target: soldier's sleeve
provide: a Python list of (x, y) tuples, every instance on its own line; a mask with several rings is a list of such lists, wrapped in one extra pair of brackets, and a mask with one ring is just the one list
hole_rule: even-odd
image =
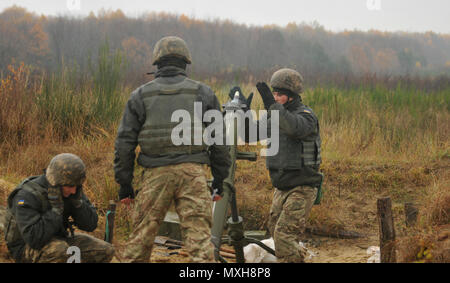
[(135, 160), (135, 152), (138, 142), (138, 136), (142, 126), (145, 121), (145, 108), (140, 93), (140, 88), (132, 93), (131, 97), (128, 101), (126, 105), (122, 119), (120, 124), (115, 142), (115, 154), (114, 163), (115, 181), (122, 185), (131, 185), (133, 177), (134, 164)]
[(95, 207), (91, 203), (87, 197), (83, 194), (81, 198), (82, 200), (82, 205), (78, 208), (72, 207), (71, 214), (76, 226), (81, 230), (85, 231), (90, 232), (94, 231), (97, 227), (98, 220), (98, 216)]
[(52, 237), (60, 233), (63, 229), (63, 217), (59, 215), (51, 210), (49, 210), (42, 214), (40, 212), (41, 204), (34, 195), (33, 195), (22, 190), (13, 198), (13, 212), (19, 229), (26, 244), (27, 244), (34, 249), (40, 249), (50, 241)]
[[(223, 125), (223, 132), (219, 134), (221, 134), (223, 142), (222, 145), (211, 145), (209, 148), (209, 155), (211, 163), (211, 172), (215, 180), (223, 181), (228, 175), (229, 169), (231, 165), (231, 159), (229, 151), (229, 147), (225, 145), (225, 125)], [(203, 99), (204, 106), (204, 110), (217, 110), (221, 112), (221, 107), (218, 99), (214, 93), (208, 86), (202, 85), (201, 92), (204, 94)]]
[(307, 109), (299, 114), (295, 114), (290, 112), (284, 108), (284, 106), (278, 103), (274, 103), (270, 108), (270, 110), (279, 110), (279, 126), (280, 130), (284, 131), (288, 136), (301, 139), (302, 138), (318, 132), (318, 122), (317, 118), (313, 112)]

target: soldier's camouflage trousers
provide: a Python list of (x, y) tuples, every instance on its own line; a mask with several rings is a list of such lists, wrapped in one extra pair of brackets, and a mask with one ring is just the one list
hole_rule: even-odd
[(278, 258), (278, 262), (293, 262), (297, 263), (304, 262), (306, 252), (299, 244), (305, 230), (305, 226), (317, 194), (317, 188), (306, 186), (300, 186), (288, 191), (283, 191), (275, 189), (268, 225), (269, 230), (274, 240), (276, 257)]
[(202, 165), (193, 163), (182, 163), (184, 164), (173, 165), (155, 168), (145, 169), (142, 176), (142, 184), (135, 200), (132, 217), (133, 225), (133, 230), (125, 249), (121, 257), (121, 262), (148, 262), (151, 254), (155, 237), (172, 202), (180, 219), (181, 232), (184, 244), (193, 262), (214, 262), (213, 246), (211, 242), (212, 206), (211, 195), (207, 185), (205, 172)]
[(75, 247), (79, 248), (80, 262), (83, 263), (109, 263), (114, 255), (114, 249), (112, 245), (107, 242), (86, 234), (79, 233), (75, 233), (73, 238), (54, 238), (40, 250), (33, 249), (27, 245), (25, 247), (21, 262), (30, 263), (66, 263), (68, 260), (74, 253), (70, 252), (69, 247)]

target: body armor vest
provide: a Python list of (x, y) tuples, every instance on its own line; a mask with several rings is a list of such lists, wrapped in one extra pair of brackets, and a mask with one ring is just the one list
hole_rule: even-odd
[[(283, 170), (297, 170), (307, 166), (317, 169), (321, 162), (321, 140), (319, 134), (319, 125), (317, 122), (317, 132), (301, 139), (296, 139), (289, 137), (280, 130), (279, 137), (279, 151), (277, 155), (266, 157), (266, 164), (268, 169)], [(311, 109), (302, 104), (299, 108), (293, 111), (294, 114), (298, 114), (306, 110), (313, 112)]]
[(47, 198), (48, 190), (37, 183), (33, 181), (40, 176), (33, 176), (23, 181), (9, 196), (7, 200), (7, 208), (5, 218), (5, 241), (10, 244), (22, 239), (22, 237), (18, 227), (13, 212), (12, 214), (13, 199), (17, 193), (21, 190), (25, 190), (31, 193), (37, 197), (41, 202), (41, 213), (43, 213), (51, 208), (51, 206)]
[[(200, 146), (194, 144), (194, 132), (200, 133), (202, 138), (203, 136), (204, 126), (202, 122), (202, 117), (197, 117), (201, 123), (194, 123), (194, 104), (199, 93), (200, 84), (186, 77), (182, 82), (175, 84), (163, 84), (159, 83), (155, 80), (145, 85), (140, 91), (144, 102), (146, 113), (146, 119), (142, 127), (138, 137), (138, 142), (144, 155), (150, 156), (167, 155), (183, 155), (199, 153), (207, 150), (207, 146), (203, 142), (203, 137)], [(190, 144), (174, 145), (171, 136), (174, 128), (181, 125), (184, 129), (183, 134), (190, 130)], [(176, 122), (171, 122), (172, 114), (178, 110), (184, 110), (188, 112), (190, 116), (190, 121)], [(199, 116), (203, 114), (200, 108)]]

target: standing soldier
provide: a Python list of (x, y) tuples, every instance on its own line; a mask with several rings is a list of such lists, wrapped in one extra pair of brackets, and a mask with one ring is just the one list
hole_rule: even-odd
[[(23, 181), (8, 197), (8, 206), (6, 215), (5, 236), (9, 252), (17, 262), (37, 262), (41, 263), (58, 262), (67, 262), (70, 256), (69, 247), (73, 246), (79, 248), (80, 261), (93, 263), (100, 262), (110, 262), (114, 254), (114, 250), (111, 244), (88, 235), (79, 233), (73, 233), (72, 225), (76, 225), (81, 230), (91, 232), (96, 229), (98, 218), (96, 211), (82, 190), (82, 185), (85, 179), (85, 166), (82, 160), (75, 155), (66, 153), (55, 156), (47, 167), (45, 175), (30, 177)], [(70, 216), (74, 222), (69, 221)], [(71, 235), (66, 231), (70, 229)]]
[[(122, 257), (123, 262), (149, 262), (155, 236), (172, 202), (180, 218), (183, 240), (193, 262), (214, 262), (213, 247), (211, 242), (212, 208), (211, 196), (202, 164), (210, 164), (214, 179), (213, 188), (221, 191), (223, 181), (228, 174), (228, 169), (231, 163), (228, 148), (224, 146), (213, 145), (208, 148), (205, 144), (174, 145), (170, 136), (177, 124), (170, 121), (174, 111), (183, 110), (189, 113), (192, 123), (187, 125), (188, 129), (194, 128), (194, 102), (202, 102), (202, 114), (211, 109), (220, 110), (220, 105), (214, 93), (208, 86), (188, 78), (185, 71), (187, 64), (191, 64), (191, 55), (184, 40), (178, 37), (170, 36), (161, 39), (155, 46), (153, 54), (153, 64), (158, 68), (154, 80), (136, 89), (132, 94), (126, 106), (115, 143), (115, 180), (120, 185), (119, 198), (122, 203), (129, 203), (135, 196), (132, 184), (136, 146), (140, 145), (140, 152), (137, 163), (144, 168), (141, 183), (132, 214), (133, 230)], [(206, 125), (201, 123), (201, 129), (202, 134)], [(203, 117), (197, 117), (201, 122)]]
[[(271, 210), (268, 224), (270, 233), (274, 239), (276, 255), (279, 262), (304, 262), (306, 251), (298, 244), (305, 230), (306, 222), (312, 207), (316, 200), (323, 176), (318, 170), (321, 162), (320, 152), (321, 144), (318, 119), (311, 109), (303, 104), (299, 94), (303, 91), (303, 78), (297, 71), (290, 69), (281, 69), (274, 73), (270, 82), (273, 92), (269, 88), (265, 82), (257, 83), (257, 89), (261, 96), (266, 110), (274, 110), (279, 111), (279, 150), (277, 154), (266, 158), (266, 165), (269, 171), (272, 183), (275, 188)], [(245, 139), (249, 140), (248, 130)], [(246, 98), (241, 95), (241, 100)], [(272, 125), (268, 121), (266, 125)]]

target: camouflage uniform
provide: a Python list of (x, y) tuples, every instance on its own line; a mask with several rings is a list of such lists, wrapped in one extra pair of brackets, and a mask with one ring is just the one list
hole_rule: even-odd
[(79, 233), (75, 233), (73, 237), (68, 237), (54, 238), (43, 247), (40, 249), (34, 249), (27, 245), (25, 246), (21, 261), (25, 263), (66, 263), (71, 256), (68, 252), (69, 247), (73, 246), (80, 248), (80, 262), (85, 263), (105, 263), (110, 262), (114, 254), (114, 249), (111, 244), (86, 234)]
[[(141, 149), (136, 163), (145, 168), (133, 212), (133, 230), (125, 251), (121, 256), (122, 260), (128, 262), (148, 262), (152, 250), (154, 238), (163, 219), (173, 201), (179, 215), (185, 244), (194, 262), (213, 262), (213, 247), (210, 242), (211, 234), (212, 203), (202, 164), (210, 164), (213, 177), (219, 184), (228, 176), (228, 169), (231, 163), (227, 146), (213, 145), (208, 147), (204, 144), (174, 145), (171, 139), (171, 134), (175, 126), (170, 117), (174, 111), (181, 110), (187, 111), (193, 120), (195, 114), (194, 107), (195, 102), (202, 102), (201, 115), (208, 110), (220, 110), (220, 104), (213, 91), (204, 84), (187, 78), (185, 67), (191, 63), (191, 57), (184, 41), (176, 37), (167, 37), (160, 40), (155, 46), (153, 64), (159, 66), (153, 81), (141, 86), (133, 92), (125, 108), (115, 144), (115, 180), (120, 186), (119, 199), (134, 198), (134, 193), (131, 186), (135, 160), (135, 148), (139, 145)], [(202, 131), (209, 124), (200, 122)], [(191, 124), (196, 130), (200, 127)], [(202, 121), (202, 117), (197, 117)]]
[(122, 262), (145, 262), (149, 259), (153, 245), (154, 239), (169, 208), (173, 202), (180, 219), (183, 240), (193, 262), (214, 262), (213, 246), (210, 240), (210, 233), (212, 217), (211, 196), (206, 183), (206, 176), (201, 164), (185, 163), (183, 164), (173, 165), (144, 170), (142, 177), (142, 183), (140, 191), (136, 198), (132, 219), (135, 227), (127, 243), (127, 249), (123, 256)]
[(279, 262), (304, 262), (306, 251), (299, 246), (299, 242), (305, 230), (306, 221), (316, 198), (317, 193), (317, 189), (309, 186), (300, 186), (287, 191), (275, 190), (272, 203), (268, 225), (269, 230), (274, 239), (276, 250), (276, 256)]

